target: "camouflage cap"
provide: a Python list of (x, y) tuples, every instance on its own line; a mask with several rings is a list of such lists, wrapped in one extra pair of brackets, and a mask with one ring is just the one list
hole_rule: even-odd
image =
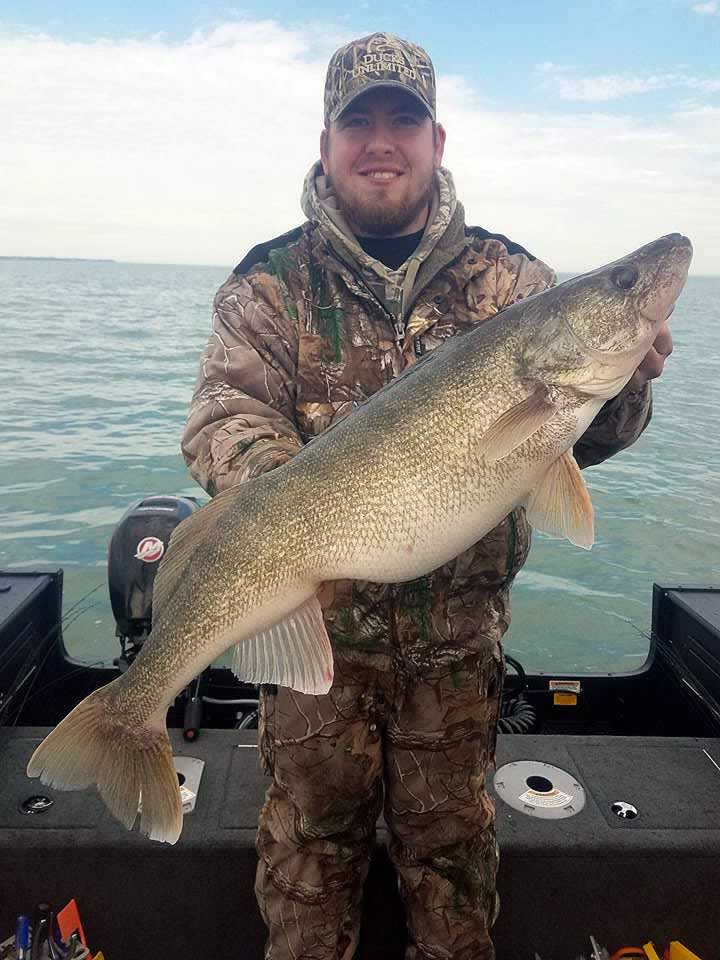
[(418, 45), (388, 33), (376, 33), (353, 41), (336, 51), (329, 63), (325, 85), (324, 112), (326, 125), (336, 120), (352, 101), (372, 86), (383, 86), (401, 88), (416, 97), (423, 105), (434, 121), (436, 106), (435, 73), (432, 63), (427, 53)]

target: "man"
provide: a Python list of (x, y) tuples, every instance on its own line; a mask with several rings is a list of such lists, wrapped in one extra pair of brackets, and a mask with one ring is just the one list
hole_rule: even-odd
[[(260, 748), (273, 779), (260, 817), (256, 893), (270, 935), (266, 956), (275, 960), (350, 960), (357, 945), (360, 901), (376, 823), (382, 803), (409, 924), (408, 958), (493, 958), (490, 929), (496, 915), (494, 809), (483, 783), (494, 758), (495, 731), (503, 673), (501, 638), (509, 624), (508, 589), (529, 552), (530, 533), (523, 509), (517, 509), (477, 545), (425, 578), (399, 585), (337, 581), (323, 586), (320, 597), (335, 656), (335, 680), (327, 696), (306, 696), (283, 688), (263, 690)], [(192, 474), (211, 494), (253, 478), (287, 461), (304, 444), (446, 339), (555, 282), (555, 274), (516, 243), (480, 228), (466, 228), (450, 174), (441, 165), (446, 131), (435, 120), (435, 79), (432, 64), (422, 48), (385, 33), (350, 42), (332, 57), (327, 74), (320, 163), (313, 165), (304, 185), (303, 206), (308, 222), (288, 234), (253, 249), (221, 288), (215, 300), (213, 334), (205, 352), (182, 446)], [(670, 343), (666, 329), (627, 388), (604, 408), (574, 451), (581, 466), (597, 463), (636, 440), (651, 416), (648, 378), (659, 374)]]

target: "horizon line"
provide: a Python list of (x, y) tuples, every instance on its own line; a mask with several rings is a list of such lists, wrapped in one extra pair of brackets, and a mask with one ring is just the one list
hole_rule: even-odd
[[(226, 264), (190, 262), (177, 262), (161, 260), (127, 260), (115, 258), (82, 257), (78, 256), (70, 257), (61, 257), (49, 255), (23, 255), (19, 254), (7, 255), (0, 254), (0, 260), (48, 261), (59, 262), (73, 262), (108, 263), (134, 265), (185, 267), (195, 267), (213, 269), (227, 269), (232, 271), (233, 267)], [(570, 274), (577, 276), (598, 268), (594, 267), (579, 270), (567, 269), (561, 269), (556, 267), (554, 271), (558, 274)], [(688, 275), (699, 278), (714, 279), (720, 278), (720, 274), (696, 273), (691, 270)]]

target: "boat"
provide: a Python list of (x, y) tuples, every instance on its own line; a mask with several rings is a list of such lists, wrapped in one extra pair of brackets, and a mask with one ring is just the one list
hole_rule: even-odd
[[(588, 952), (589, 936), (613, 950), (626, 945), (680, 941), (703, 960), (720, 958), (720, 587), (714, 585), (653, 584), (651, 644), (646, 663), (631, 672), (598, 674), (528, 673), (510, 656), (497, 744), (497, 768), (487, 779), (496, 804), (501, 860), (499, 886), (501, 912), (493, 933), (498, 960), (567, 960)], [(93, 665), (71, 658), (63, 643), (63, 570), (0, 572), (0, 941), (13, 929), (16, 916), (44, 900), (60, 907), (74, 897), (81, 910), (88, 942), (108, 960), (176, 960), (181, 957), (261, 958), (266, 934), (254, 900), (255, 826), (268, 782), (257, 758), (257, 688), (237, 681), (227, 667), (212, 665), (177, 698), (167, 717), (186, 813), (182, 836), (175, 846), (152, 842), (114, 822), (94, 790), (59, 793), (25, 776), (27, 761), (40, 740), (80, 699), (126, 670), (150, 631), (153, 575), (173, 527), (198, 506), (190, 497), (147, 497), (132, 505), (118, 524), (110, 544), (108, 588), (117, 625), (119, 652), (113, 664)], [(402, 958), (406, 935), (403, 910), (386, 847), (387, 834), (382, 821), (366, 884), (358, 958)]]

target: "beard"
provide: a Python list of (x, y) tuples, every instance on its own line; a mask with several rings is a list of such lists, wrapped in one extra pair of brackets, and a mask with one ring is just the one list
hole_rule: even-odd
[(413, 196), (404, 197), (393, 206), (379, 197), (373, 202), (361, 201), (338, 188), (338, 184), (332, 184), (340, 211), (351, 226), (356, 235), (363, 236), (389, 237), (395, 235), (401, 235), (418, 217), (423, 210), (428, 210), (435, 192), (435, 180), (432, 176), (423, 190)]

